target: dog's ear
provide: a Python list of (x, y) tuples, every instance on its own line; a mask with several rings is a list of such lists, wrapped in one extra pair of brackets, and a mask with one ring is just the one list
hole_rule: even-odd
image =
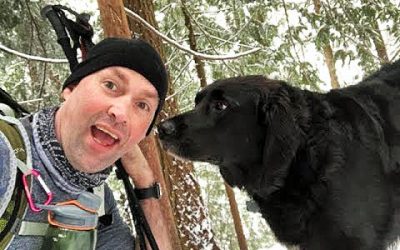
[(282, 187), (288, 174), (291, 163), (295, 155), (300, 143), (300, 132), (299, 128), (296, 124), (296, 119), (293, 106), (290, 101), (289, 94), (284, 88), (279, 88), (279, 89), (269, 94), (265, 98), (266, 100), (260, 101), (259, 114), (261, 121), (266, 128), (265, 141), (263, 153), (263, 159), (259, 182), (259, 194), (264, 197)]

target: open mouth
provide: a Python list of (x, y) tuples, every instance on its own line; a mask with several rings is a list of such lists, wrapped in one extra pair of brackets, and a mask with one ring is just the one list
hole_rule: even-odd
[(120, 140), (117, 135), (116, 135), (110, 131), (105, 128), (97, 126), (93, 125), (95, 126), (91, 126), (91, 133), (93, 138), (95, 142), (101, 145), (106, 147), (110, 147), (118, 143)]

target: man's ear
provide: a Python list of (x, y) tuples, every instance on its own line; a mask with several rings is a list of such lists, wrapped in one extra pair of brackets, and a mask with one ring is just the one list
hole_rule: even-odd
[(75, 84), (71, 84), (69, 85), (62, 91), (61, 96), (64, 100), (67, 100), (70, 95), (74, 89), (77, 85)]
[(260, 173), (259, 188), (259, 194), (264, 197), (279, 189), (283, 186), (291, 165), (292, 161), (295, 156), (300, 143), (300, 132), (295, 119), (293, 111), (290, 105), (290, 100), (285, 90), (281, 90), (279, 92), (284, 92), (269, 97), (268, 104), (262, 104), (260, 112), (260, 117), (264, 118), (263, 124), (266, 128), (266, 133), (263, 153), (262, 172)]

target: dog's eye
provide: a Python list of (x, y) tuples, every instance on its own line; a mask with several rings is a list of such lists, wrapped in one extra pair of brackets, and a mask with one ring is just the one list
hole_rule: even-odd
[(216, 101), (214, 104), (214, 109), (218, 111), (222, 111), (226, 109), (228, 106), (226, 102), (222, 101)]

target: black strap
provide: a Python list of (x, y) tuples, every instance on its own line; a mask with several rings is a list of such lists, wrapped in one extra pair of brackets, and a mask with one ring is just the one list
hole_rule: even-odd
[(56, 33), (57, 37), (57, 41), (63, 49), (64, 53), (68, 60), (71, 71), (78, 64), (77, 57), (77, 52), (72, 48), (70, 43), (70, 39), (67, 33), (65, 26), (61, 20), (60, 13), (62, 13), (62, 11), (57, 11), (60, 9), (58, 9), (54, 6), (49, 5), (42, 8), (41, 13), (42, 17), (47, 17)]
[[(55, 5), (55, 7), (59, 12), (61, 21), (67, 29), (74, 44), (73, 48), (74, 48), (75, 52), (79, 47), (81, 51), (83, 59), (85, 59), (87, 50), (88, 50), (94, 46), (92, 39), (94, 32), (92, 27), (89, 22), (90, 18), (90, 14), (82, 13), (80, 14), (67, 7), (60, 5)], [(65, 10), (74, 15), (76, 19), (75, 21), (68, 19), (65, 14), (62, 10)]]
[(13, 109), (17, 114), (17, 117), (24, 116), (22, 115), (26, 114), (30, 113), (17, 102), (5, 91), (1, 88), (0, 89), (0, 103), (3, 103), (7, 105)]
[(151, 247), (151, 249), (155, 250), (159, 249), (152, 233), (149, 225), (146, 219), (143, 211), (136, 196), (132, 185), (129, 180), (129, 177), (122, 165), (121, 161), (119, 159), (116, 163), (116, 171), (117, 177), (123, 181), (126, 190), (131, 212), (133, 216), (135, 227), (138, 237), (140, 241), (140, 249), (144, 250), (146, 249), (145, 242), (144, 233), (147, 238)]
[(147, 188), (143, 188), (141, 189), (135, 188), (134, 190), (136, 197), (140, 200), (152, 198), (159, 199), (161, 198), (160, 184), (156, 182), (151, 186)]
[[(79, 14), (67, 7), (60, 5), (48, 5), (41, 9), (41, 15), (49, 20), (52, 26), (56, 33), (57, 37), (57, 41), (61, 46), (68, 60), (71, 72), (78, 63), (77, 56), (77, 50), (79, 47), (82, 51), (83, 58), (84, 60), (86, 54), (85, 52), (95, 45), (92, 41), (93, 31), (92, 27), (89, 23), (90, 16), (86, 14)], [(76, 17), (76, 21), (73, 21), (67, 18), (64, 12), (64, 10), (68, 11)], [(71, 47), (71, 41), (72, 40), (73, 44)]]

